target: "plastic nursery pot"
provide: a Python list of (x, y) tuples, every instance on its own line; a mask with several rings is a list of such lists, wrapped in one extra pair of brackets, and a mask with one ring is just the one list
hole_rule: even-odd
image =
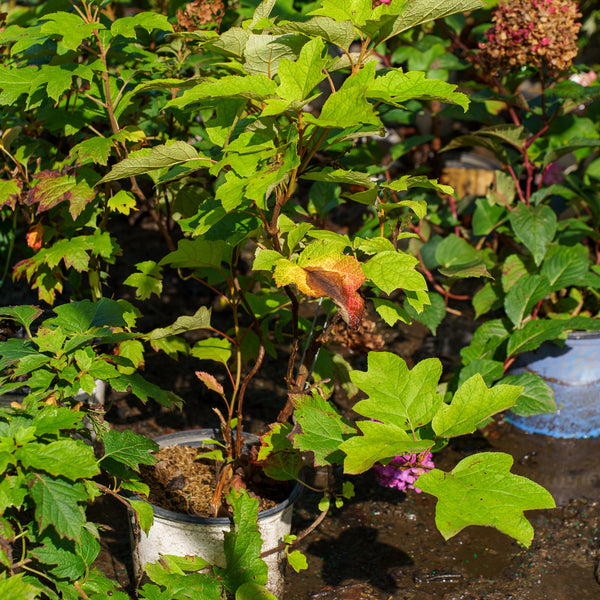
[(557, 412), (524, 417), (509, 412), (507, 420), (518, 428), (531, 433), (537, 433), (559, 438), (587, 438), (600, 436), (600, 332), (571, 332), (568, 336), (562, 348), (554, 343), (545, 343), (537, 351), (525, 353), (519, 357), (510, 373), (516, 375), (526, 372), (538, 373), (554, 391), (557, 408)]
[[(137, 579), (141, 578), (144, 564), (156, 562), (161, 555), (198, 556), (217, 566), (225, 567), (225, 560), (223, 547), (224, 533), (231, 529), (230, 518), (213, 518), (192, 516), (168, 510), (150, 503), (154, 513), (154, 520), (147, 536), (137, 525), (137, 521), (134, 511), (129, 509), (130, 532), (133, 554), (134, 573)], [(297, 483), (288, 498), (283, 502), (267, 510), (260, 512), (258, 516), (258, 527), (263, 543), (263, 552), (282, 544), (285, 535), (290, 533), (294, 502), (302, 490), (302, 485)], [(198, 447), (206, 440), (218, 439), (220, 432), (214, 429), (198, 429), (178, 432), (154, 438), (160, 447), (179, 445)], [(285, 551), (271, 554), (265, 558), (268, 568), (268, 583), (266, 587), (278, 598), (283, 597), (285, 564)], [(258, 437), (251, 434), (243, 434), (249, 442), (258, 441)], [(132, 495), (132, 499), (145, 500)]]

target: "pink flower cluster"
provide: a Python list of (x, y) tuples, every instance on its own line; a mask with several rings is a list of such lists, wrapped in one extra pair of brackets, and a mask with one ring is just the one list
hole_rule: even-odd
[(432, 452), (427, 452), (419, 454), (413, 454), (398, 456), (394, 458), (386, 465), (376, 465), (374, 469), (377, 482), (384, 487), (396, 488), (402, 491), (413, 490), (420, 494), (422, 491), (414, 486), (419, 476), (436, 467), (435, 466), (432, 459)]

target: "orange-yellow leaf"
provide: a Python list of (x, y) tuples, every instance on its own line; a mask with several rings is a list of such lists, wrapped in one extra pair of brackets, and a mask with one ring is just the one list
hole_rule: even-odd
[(31, 248), (35, 250), (39, 250), (42, 245), (42, 241), (44, 230), (42, 224), (38, 223), (30, 228), (26, 236), (27, 245)]
[(294, 283), (302, 293), (315, 298), (328, 297), (335, 303), (341, 316), (350, 327), (357, 328), (364, 315), (364, 301), (357, 290), (366, 279), (359, 261), (351, 256), (340, 254), (334, 254), (317, 258), (301, 267), (286, 260), (278, 261), (274, 273), (276, 284), (280, 286)]

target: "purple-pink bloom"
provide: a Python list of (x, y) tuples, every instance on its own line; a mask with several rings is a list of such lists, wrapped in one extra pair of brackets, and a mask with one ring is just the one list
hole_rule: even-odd
[(402, 491), (413, 490), (420, 494), (422, 491), (414, 486), (419, 476), (436, 467), (435, 466), (432, 459), (432, 452), (396, 456), (386, 465), (375, 465), (374, 469), (377, 482), (384, 487), (396, 488)]

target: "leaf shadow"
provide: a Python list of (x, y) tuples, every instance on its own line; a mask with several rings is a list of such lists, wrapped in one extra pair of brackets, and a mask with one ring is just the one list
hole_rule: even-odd
[(344, 530), (336, 537), (330, 537), (310, 543), (307, 548), (307, 553), (321, 557), (322, 563), (322, 578), (329, 585), (336, 586), (351, 581), (367, 582), (372, 586), (388, 593), (392, 593), (398, 590), (397, 581), (393, 572), (403, 566), (413, 565), (413, 561), (410, 556), (398, 548), (378, 540), (379, 532), (377, 528), (365, 526), (355, 526)]

